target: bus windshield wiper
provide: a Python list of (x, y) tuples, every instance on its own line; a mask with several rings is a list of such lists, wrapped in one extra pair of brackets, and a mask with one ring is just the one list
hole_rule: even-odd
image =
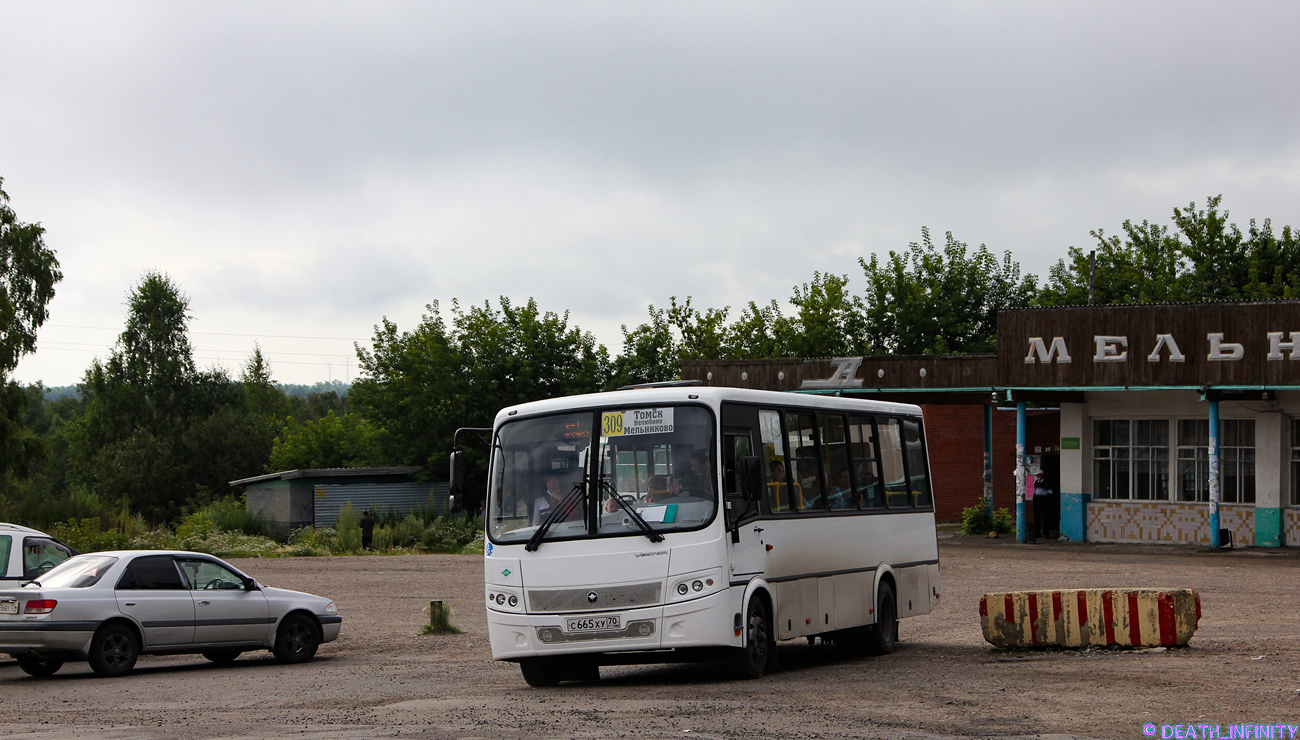
[(552, 525), (567, 518), (572, 512), (577, 503), (583, 498), (585, 486), (585, 474), (584, 481), (576, 481), (572, 489), (554, 508), (530, 538), (525, 546), (525, 551), (532, 552), (538, 549), (542, 540)]
[(653, 542), (657, 543), (664, 540), (664, 536), (653, 529), (633, 507), (624, 500), (608, 481), (601, 477), (600, 482), (600, 489), (608, 492), (621, 508), (630, 515), (631, 519), (636, 523), (643, 534)]

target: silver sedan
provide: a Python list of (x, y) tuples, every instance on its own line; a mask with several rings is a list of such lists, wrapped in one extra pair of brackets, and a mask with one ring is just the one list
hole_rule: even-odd
[(213, 556), (193, 552), (115, 551), (79, 555), (66, 560), (47, 573), (16, 588), (0, 587), (0, 653), (11, 653), (24, 671), (33, 676), (49, 676), (67, 660), (87, 660), (96, 674), (117, 677), (131, 672), (140, 654), (198, 653), (215, 663), (228, 663), (246, 651), (268, 649), (284, 664), (311, 661), (320, 643), (337, 639), (342, 620), (333, 601), (309, 594), (267, 587)]

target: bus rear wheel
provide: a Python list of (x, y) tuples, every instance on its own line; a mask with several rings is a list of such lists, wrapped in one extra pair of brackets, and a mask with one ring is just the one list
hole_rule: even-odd
[(870, 628), (867, 638), (867, 651), (875, 655), (883, 655), (892, 653), (898, 638), (898, 623), (896, 602), (892, 586), (887, 582), (883, 582), (879, 585), (876, 614), (877, 618), (876, 624)]
[(773, 647), (769, 629), (769, 623), (766, 606), (761, 598), (755, 597), (750, 600), (745, 621), (746, 633), (745, 646), (734, 648), (731, 658), (731, 668), (737, 678), (749, 680), (760, 677), (768, 667), (770, 654)]

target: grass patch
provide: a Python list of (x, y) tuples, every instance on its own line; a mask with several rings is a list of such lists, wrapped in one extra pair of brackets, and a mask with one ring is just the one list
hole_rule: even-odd
[(424, 635), (435, 634), (464, 634), (463, 630), (453, 625), (450, 620), (451, 613), (450, 609), (443, 601), (432, 601), (426, 611), (430, 617), (429, 622), (423, 625), (420, 633)]

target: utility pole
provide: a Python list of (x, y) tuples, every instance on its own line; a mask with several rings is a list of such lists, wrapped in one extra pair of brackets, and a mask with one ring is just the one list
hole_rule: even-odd
[(1095, 282), (1096, 260), (1096, 250), (1091, 250), (1089, 256), (1089, 274), (1088, 297), (1088, 305), (1091, 306), (1095, 304)]

